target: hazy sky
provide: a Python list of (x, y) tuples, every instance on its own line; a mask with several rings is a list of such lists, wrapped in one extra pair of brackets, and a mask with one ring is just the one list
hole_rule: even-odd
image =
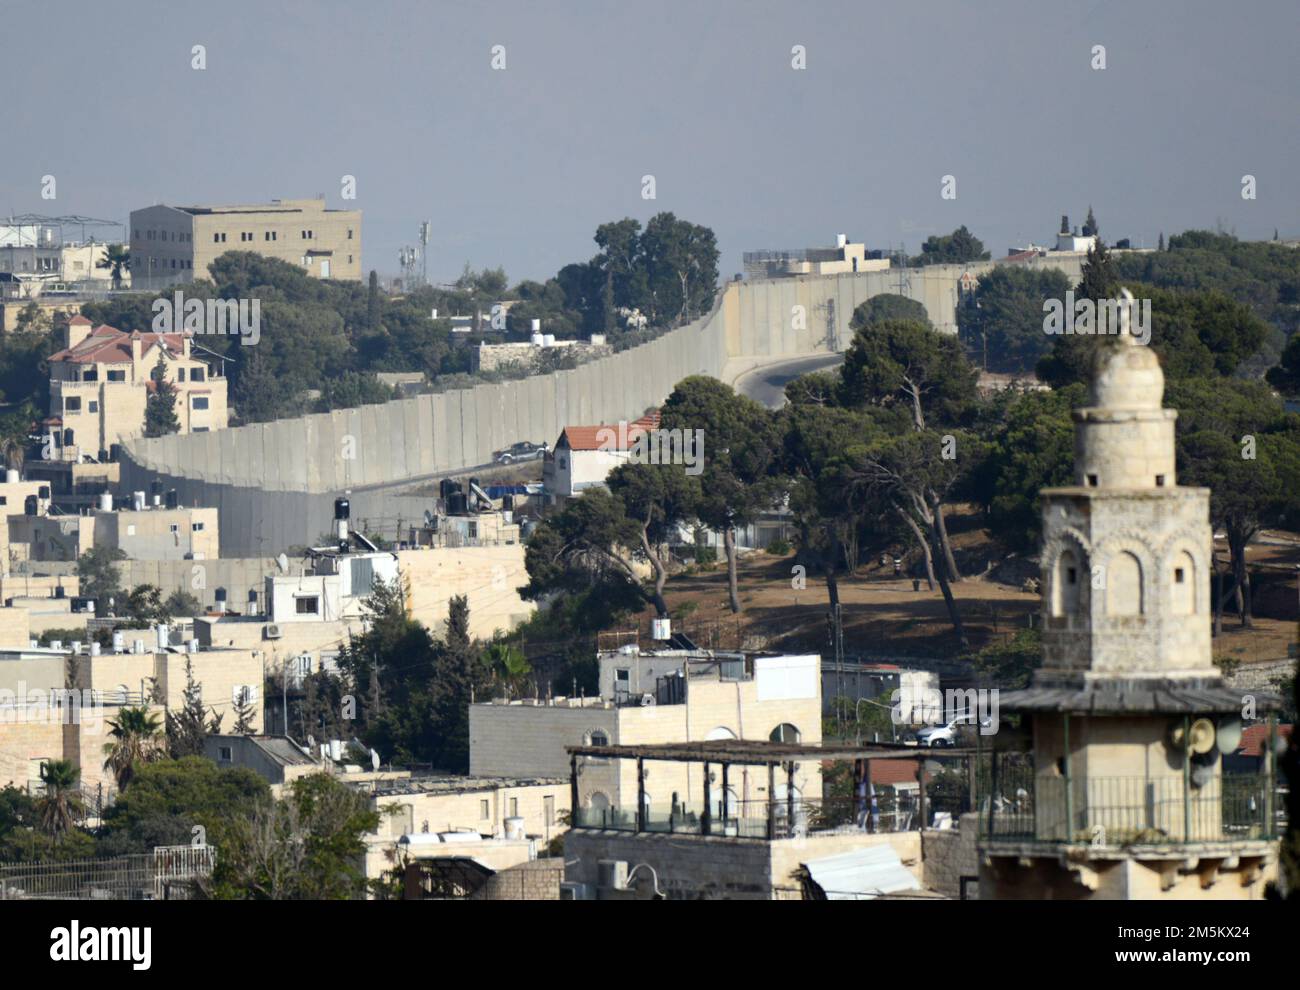
[[(505, 266), (510, 279), (541, 278), (596, 251), (591, 236), (599, 222), (667, 210), (717, 231), (724, 279), (738, 270), (743, 250), (830, 244), (838, 231), (878, 249), (903, 242), (914, 253), (925, 236), (966, 224), (997, 257), (1019, 241), (1049, 242), (1062, 212), (1080, 224), (1091, 202), (1104, 236), (1154, 244), (1158, 233), (1221, 224), (1246, 239), (1300, 235), (1300, 55), (1300, 5), (1293, 0), (926, 3), (657, 0), (633, 2), (290, 2), (230, 0), (107, 3), (3, 1), (0, 91), (6, 95), (0, 171), (0, 213), (84, 214), (126, 221), (130, 210), (151, 204), (235, 203), (326, 194), (330, 206), (354, 205), (364, 211), (364, 267), (395, 274), (398, 250), (431, 220), (430, 277), (448, 281), (464, 266)], [(57, 177), (57, 201), (40, 199), (41, 175)], [(339, 199), (344, 174), (358, 179), (355, 204)], [(206, 45), (207, 70), (191, 69), (191, 47)], [(939, 197), (944, 174), (956, 176), (957, 200)], [(1241, 199), (1244, 174), (1257, 177), (1258, 199)], [(492, 46), (506, 46), (506, 70), (491, 69)], [(807, 69), (791, 69), (793, 45), (806, 46)], [(645, 173), (656, 177), (657, 199), (640, 197)], [(1097, 44), (1106, 46), (1106, 69), (1089, 67)]]

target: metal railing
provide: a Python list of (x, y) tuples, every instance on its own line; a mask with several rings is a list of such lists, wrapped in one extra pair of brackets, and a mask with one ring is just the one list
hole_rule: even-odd
[(100, 900), (140, 900), (189, 899), (195, 880), (210, 874), (215, 862), (215, 852), (212, 846), (170, 846), (155, 848), (151, 853), (135, 854), (110, 858), (31, 863), (0, 864), (0, 900), (49, 899)]
[(855, 798), (816, 799), (797, 797), (792, 801), (784, 799), (768, 800), (729, 801), (724, 815), (719, 803), (714, 803), (707, 817), (698, 810), (683, 806), (646, 808), (639, 819), (635, 811), (619, 808), (578, 808), (573, 817), (573, 828), (689, 835), (707, 835), (770, 840), (796, 838), (819, 834), (906, 831), (916, 827), (919, 819), (912, 804), (882, 813), (878, 806), (874, 815), (869, 804)]
[(1054, 773), (1035, 773), (1031, 767), (1001, 769), (995, 798), (983, 800), (980, 815), (980, 838), (1021, 842), (1082, 843), (1103, 846), (1120, 846), (1191, 842), (1275, 839), (1280, 833), (1280, 803), (1265, 774), (1217, 774), (1196, 787), (1195, 781), (1185, 785), (1182, 774), (1136, 777), (1083, 777), (1073, 780), (1068, 788), (1066, 778)]

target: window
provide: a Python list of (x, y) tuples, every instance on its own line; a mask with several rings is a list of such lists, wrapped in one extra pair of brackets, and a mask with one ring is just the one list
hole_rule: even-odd
[(65, 412), (79, 412), (81, 409), (81, 401), (80, 397), (65, 397), (64, 404), (64, 408)]
[(1094, 474), (1087, 474), (1087, 483), (1089, 487), (1098, 487), (1098, 475)]
[(191, 528), (192, 532), (202, 532), (205, 528), (205, 524), (200, 521), (198, 522), (193, 522)]
[(213, 238), (214, 243), (219, 243), (221, 239), (221, 235), (218, 233), (214, 233)]
[(207, 410), (209, 407), (209, 401), (207, 396), (192, 396), (191, 403), (192, 410)]
[(88, 403), (88, 411), (91, 413), (98, 413), (98, 404), (97, 400), (90, 400)]
[(183, 367), (177, 367), (177, 382), (186, 382), (186, 369)]
[(190, 370), (190, 380), (193, 382), (204, 382), (206, 379), (206, 369), (201, 367), (197, 367)]
[(555, 823), (555, 800), (554, 796), (544, 796), (543, 802), (544, 806), (543, 810), (544, 816), (544, 824), (552, 827)]
[(776, 742), (799, 743), (801, 735), (797, 727), (789, 723), (782, 723), (773, 729), (769, 737), (770, 741)]
[(1165, 475), (1161, 474), (1155, 476), (1155, 483), (1157, 487), (1164, 487), (1165, 481)]
[(1197, 610), (1195, 601), (1196, 591), (1195, 577), (1196, 573), (1194, 562), (1190, 554), (1182, 550), (1176, 555), (1173, 573), (1174, 582), (1171, 598), (1171, 609), (1174, 614), (1185, 615), (1195, 614)]
[(126, 379), (126, 374), (125, 370), (110, 370), (107, 371), (107, 381), (112, 382), (124, 382)]
[(353, 229), (349, 228), (347, 232), (347, 239), (353, 239)]
[(590, 732), (588, 738), (588, 745), (595, 746), (609, 746), (609, 735), (603, 730), (596, 729)]
[(233, 751), (232, 747), (226, 746), (221, 746), (219, 749), (219, 759), (223, 762), (233, 762)]
[(179, 524), (170, 524), (169, 529), (171, 533), (175, 534), (179, 532)]
[(480, 820), (488, 820), (490, 817), (489, 800), (480, 800)]
[(300, 615), (313, 615), (318, 614), (319, 608), (319, 600), (317, 596), (305, 596), (296, 598), (296, 613)]

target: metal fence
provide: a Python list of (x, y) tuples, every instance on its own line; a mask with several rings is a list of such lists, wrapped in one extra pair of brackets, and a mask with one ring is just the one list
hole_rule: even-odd
[(109, 858), (32, 863), (0, 864), (0, 900), (66, 899), (73, 900), (142, 900), (189, 899), (195, 880), (210, 874), (216, 860), (212, 846), (157, 846), (152, 852)]

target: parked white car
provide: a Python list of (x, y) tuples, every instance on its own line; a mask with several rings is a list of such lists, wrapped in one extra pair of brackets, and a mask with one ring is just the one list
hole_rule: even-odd
[[(944, 725), (928, 727), (917, 731), (916, 736), (918, 745), (935, 748), (940, 747), (948, 747), (956, 745), (960, 733), (958, 728), (963, 725), (974, 725), (975, 717), (967, 713), (956, 716)], [(979, 721), (981, 729), (988, 730), (992, 725), (992, 719), (987, 717)]]

